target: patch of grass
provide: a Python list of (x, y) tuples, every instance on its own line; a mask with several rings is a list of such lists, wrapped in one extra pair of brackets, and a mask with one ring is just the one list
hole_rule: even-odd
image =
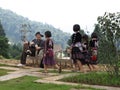
[(12, 70), (0, 69), (0, 76), (6, 75), (8, 71), (9, 72), (12, 71)]
[(9, 67), (13, 67), (18, 68), (18, 66), (9, 65), (5, 64), (0, 64), (0, 66)]
[[(51, 73), (58, 73), (58, 70), (56, 69), (50, 70), (49, 68), (48, 72)], [(71, 71), (63, 71), (59, 74), (63, 74), (72, 73)], [(44, 72), (43, 68), (41, 71), (40, 69), (40, 72)]]
[(0, 65), (1, 66), (9, 66), (11, 65), (1, 64)]
[(85, 74), (81, 73), (78, 75), (65, 78), (61, 79), (63, 81), (67, 82), (82, 83), (87, 84), (98, 85), (113, 86), (120, 87), (120, 77), (111, 76), (106, 73), (101, 73), (103, 72), (98, 73), (94, 72), (89, 73)]
[(0, 66), (11, 67), (18, 67), (16, 66), (4, 64), (0, 64)]
[(0, 55), (0, 59), (4, 59), (4, 57)]
[(12, 80), (1, 82), (0, 83), (0, 90), (70, 90), (71, 88), (80, 89), (81, 88), (91, 90), (99, 90), (101, 89), (96, 89), (88, 87), (76, 86), (61, 85), (53, 84), (36, 83), (32, 82), (38, 79), (37, 77), (27, 76), (25, 76), (23, 77)]
[(15, 66), (4, 64), (0, 64), (0, 67), (13, 67), (17, 68), (19, 67)]

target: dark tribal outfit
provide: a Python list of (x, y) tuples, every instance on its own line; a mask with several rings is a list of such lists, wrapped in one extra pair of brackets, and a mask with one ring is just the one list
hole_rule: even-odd
[(98, 45), (98, 40), (97, 39), (93, 39), (90, 41), (90, 45), (89, 43), (91, 50), (91, 64), (97, 64), (97, 57)]
[(90, 54), (88, 50), (88, 43), (87, 42), (83, 42), (82, 44), (83, 50), (82, 52), (84, 56), (84, 58), (82, 62), (82, 64), (86, 64), (89, 65), (90, 61)]
[(83, 55), (81, 51), (82, 51), (81, 41), (82, 37), (80, 33), (78, 32), (77, 32), (73, 34), (72, 37), (72, 48), (71, 57), (74, 61), (75, 63), (76, 61), (77, 60), (81, 60), (83, 57)]

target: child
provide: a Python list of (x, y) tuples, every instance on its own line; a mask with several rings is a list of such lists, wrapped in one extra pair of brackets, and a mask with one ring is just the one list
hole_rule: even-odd
[(77, 64), (78, 65), (81, 72), (83, 72), (83, 68), (82, 65), (81, 60), (83, 57), (83, 55), (81, 51), (82, 51), (81, 41), (82, 37), (79, 31), (80, 31), (80, 26), (77, 24), (76, 23), (73, 27), (74, 34), (72, 36), (72, 43), (71, 47), (72, 49), (71, 53), (71, 57), (73, 60), (75, 67), (75, 72), (77, 68)]
[(97, 64), (97, 57), (98, 43), (98, 38), (96, 33), (92, 33), (90, 42), (89, 47), (90, 45), (91, 55), (91, 63), (93, 68), (96, 69), (95, 65)]
[(88, 48), (89, 44), (88, 39), (89, 39), (88, 35), (83, 35), (82, 39), (82, 43), (83, 51), (82, 52), (84, 56), (84, 58), (82, 62), (82, 64), (87, 64), (90, 70), (91, 71), (92, 71), (92, 67), (90, 63), (90, 54), (88, 49), (89, 47)]
[(54, 51), (53, 50), (54, 44), (51, 38), (51, 36), (52, 36), (50, 31), (46, 31), (45, 34), (46, 41), (45, 39), (44, 55), (43, 61), (44, 67), (44, 72), (47, 73), (47, 70), (48, 66), (54, 66), (58, 68), (59, 72), (60, 73), (61, 73), (61, 69), (56, 63), (54, 59)]

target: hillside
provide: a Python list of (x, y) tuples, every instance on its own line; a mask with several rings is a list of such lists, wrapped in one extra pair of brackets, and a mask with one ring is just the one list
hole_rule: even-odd
[(26, 24), (30, 26), (30, 31), (32, 31), (27, 33), (27, 38), (28, 40), (32, 40), (34, 37), (35, 32), (40, 31), (43, 35), (46, 30), (50, 30), (52, 33), (53, 39), (56, 44), (60, 44), (64, 49), (67, 44), (67, 42), (70, 37), (70, 34), (64, 32), (59, 29), (58, 29), (51, 25), (45, 23), (45, 24), (41, 22), (32, 21), (25, 17), (18, 15), (15, 13), (9, 10), (7, 10), (0, 8), (0, 19), (6, 34), (6, 35), (8, 38), (10, 42), (17, 43), (21, 42), (21, 35), (20, 31), (21, 27), (22, 24)]

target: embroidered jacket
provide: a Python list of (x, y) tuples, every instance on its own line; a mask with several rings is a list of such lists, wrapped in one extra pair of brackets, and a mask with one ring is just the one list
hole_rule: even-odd
[(72, 43), (73, 45), (77, 43), (78, 42), (82, 43), (81, 42), (82, 35), (78, 32), (76, 34), (75, 32), (72, 36)]

